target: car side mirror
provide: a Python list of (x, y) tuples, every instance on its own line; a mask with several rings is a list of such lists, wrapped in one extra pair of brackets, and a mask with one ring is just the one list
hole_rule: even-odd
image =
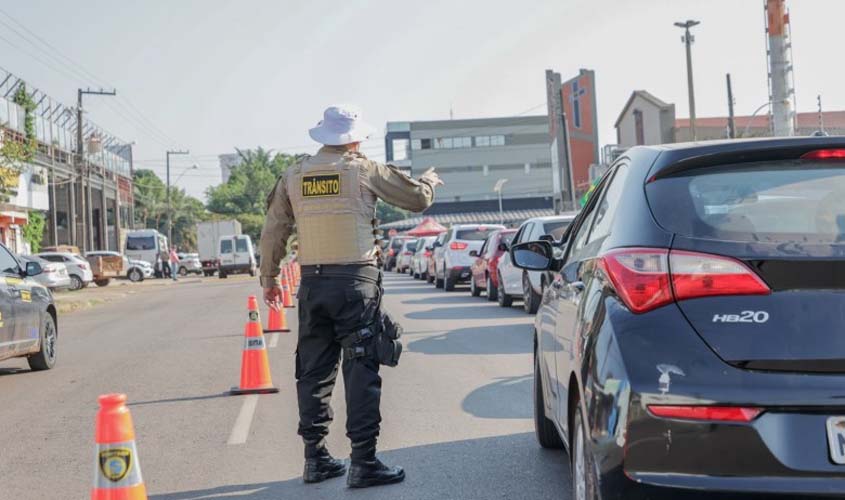
[(547, 241), (551, 243), (555, 243), (553, 242), (555, 241), (553, 236), (549, 234), (545, 234), (541, 236), (540, 236), (539, 240), (542, 241)]
[(472, 250), (469, 252), (469, 256), (472, 257), (478, 257), (478, 251), (476, 250)]
[(512, 264), (517, 268), (534, 271), (542, 271), (550, 269), (553, 259), (553, 253), (551, 244), (547, 241), (534, 241), (532, 242), (521, 243), (511, 247), (510, 254)]
[(26, 263), (25, 270), (25, 276), (30, 277), (36, 276), (42, 273), (43, 269), (41, 265), (37, 262), (30, 261)]
[(509, 250), (508, 245), (505, 243), (499, 243), (498, 248), (499, 251), (506, 252)]
[(437, 241), (432, 246), (433, 248), (437, 248), (443, 246), (441, 242)]

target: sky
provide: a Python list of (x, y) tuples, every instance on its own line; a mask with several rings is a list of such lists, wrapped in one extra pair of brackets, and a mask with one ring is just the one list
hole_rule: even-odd
[[(285, 153), (313, 153), (318, 147), (306, 132), (320, 120), (324, 107), (340, 102), (361, 105), (365, 118), (381, 132), (362, 147), (374, 159), (384, 159), (383, 136), (386, 121), (448, 119), (451, 109), (456, 119), (546, 113), (544, 71), (553, 68), (566, 79), (584, 68), (596, 70), (600, 143), (615, 142), (613, 124), (633, 90), (643, 89), (676, 106), (677, 117), (688, 116), (685, 56), (680, 31), (672, 22), (699, 19), (693, 50), (697, 116), (727, 115), (725, 73), (732, 74), (737, 114), (749, 114), (768, 100), (763, 0), (429, 0), (311, 0), (0, 0), (0, 66), (67, 105), (75, 103), (77, 87), (114, 87), (118, 97), (85, 97), (88, 117), (118, 137), (135, 143), (136, 168), (151, 168), (163, 176), (166, 149), (190, 149), (191, 155), (172, 158), (171, 174), (189, 194), (202, 198), (206, 188), (221, 182), (217, 155), (260, 146)], [(826, 110), (845, 110), (845, 71), (831, 55), (833, 35), (839, 32), (845, 8), (842, 0), (787, 0), (791, 12), (797, 110), (815, 111), (817, 94), (822, 94)]]

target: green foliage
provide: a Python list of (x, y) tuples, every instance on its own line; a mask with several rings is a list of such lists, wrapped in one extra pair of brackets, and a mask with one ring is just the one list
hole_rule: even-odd
[(42, 212), (33, 210), (28, 212), (28, 223), (22, 227), (22, 232), (24, 240), (30, 245), (30, 249), (32, 253), (36, 253), (40, 251), (46, 227), (46, 215)]
[(380, 222), (380, 224), (388, 223), (404, 219), (408, 217), (408, 212), (404, 210), (379, 200), (376, 207), (376, 217)]
[[(147, 228), (156, 229), (163, 234), (167, 234), (167, 218), (166, 185), (152, 170), (142, 169), (134, 171), (135, 205), (136, 222)], [(173, 244), (183, 251), (195, 251), (197, 246), (196, 237), (196, 223), (208, 219), (209, 215), (201, 201), (188, 195), (182, 190), (171, 186), (170, 193), (171, 197)]]
[(240, 221), (244, 233), (250, 235), (255, 243), (259, 239), (264, 220), (266, 198), (273, 188), (278, 177), (291, 165), (296, 161), (295, 156), (279, 153), (275, 154), (262, 148), (252, 150), (236, 150), (241, 158), (241, 163), (232, 168), (229, 179), (226, 183), (208, 189), (208, 210), (213, 213), (228, 217), (233, 217)]
[(14, 103), (22, 107), (25, 113), (24, 126), (24, 132), (26, 140), (24, 147), (24, 160), (30, 160), (35, 154), (37, 147), (37, 142), (35, 121), (35, 117), (34, 113), (37, 106), (27, 92), (25, 84), (21, 82), (12, 99)]

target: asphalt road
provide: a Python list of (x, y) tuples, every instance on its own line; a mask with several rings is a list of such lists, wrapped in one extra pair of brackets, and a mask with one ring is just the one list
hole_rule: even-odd
[[(406, 350), (399, 368), (384, 368), (383, 420), (379, 454), (387, 463), (403, 465), (408, 474), (404, 484), (366, 490), (347, 491), (342, 477), (315, 486), (301, 483), (302, 447), (296, 432), (297, 412), (293, 373), (294, 333), (268, 339), (273, 380), (282, 392), (272, 395), (231, 397), (224, 393), (238, 381), (247, 294), (260, 292), (254, 279), (211, 279), (139, 293), (127, 300), (60, 317), (59, 366), (48, 372), (30, 373), (22, 360), (0, 362), (0, 499), (87, 499), (94, 471), (93, 427), (97, 395), (110, 392), (127, 392), (136, 430), (140, 464), (150, 497), (159, 500), (234, 498), (249, 500), (365, 498), (372, 499), (529, 499), (568, 498), (569, 476), (565, 454), (538, 448), (531, 419), (531, 320), (520, 308), (503, 309), (484, 300), (471, 298), (465, 289), (450, 294), (409, 278), (387, 273), (385, 306), (402, 320)], [(336, 415), (328, 445), (335, 456), (348, 457), (342, 383), (332, 398)], [(295, 312), (288, 316), (296, 330)]]

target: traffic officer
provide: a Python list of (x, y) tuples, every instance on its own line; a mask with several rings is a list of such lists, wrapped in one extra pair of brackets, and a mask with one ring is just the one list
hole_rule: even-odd
[(282, 292), (278, 281), (280, 261), (285, 257), (287, 241), (295, 226), (302, 277), (299, 290), (299, 330), (295, 369), (300, 419), (298, 431), (305, 443), (304, 482), (311, 483), (346, 474), (346, 465), (330, 455), (325, 444), (333, 414), (330, 403), (342, 352), (347, 411), (347, 436), (352, 444), (351, 464), (347, 480), (348, 487), (358, 488), (400, 482), (406, 477), (401, 467), (388, 467), (376, 458), (376, 443), (381, 421), (380, 410), (381, 382), (372, 326), (380, 320), (381, 272), (376, 266), (377, 237), (375, 211), (377, 199), (418, 213), (432, 204), (436, 186), (443, 183), (432, 168), (416, 181), (394, 167), (369, 160), (359, 149), (360, 142), (367, 138), (374, 129), (362, 121), (360, 110), (350, 106), (332, 106), (325, 110), (323, 120), (310, 130), (310, 137), (324, 145), (316, 155), (300, 159), (279, 178), (267, 201), (267, 215), (260, 242), (261, 278), (265, 302), (271, 307), (280, 307)]

